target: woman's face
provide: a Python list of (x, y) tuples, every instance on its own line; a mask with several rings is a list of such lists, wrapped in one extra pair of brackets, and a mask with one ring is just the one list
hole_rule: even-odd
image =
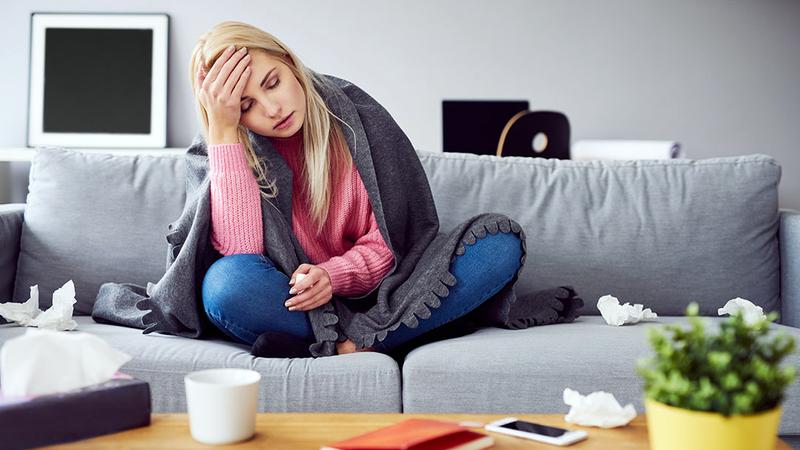
[[(293, 135), (302, 128), (305, 117), (305, 94), (300, 84), (287, 65), (278, 59), (257, 50), (247, 50), (251, 57), (249, 65), (251, 69), (251, 74), (243, 91), (240, 105), (241, 113), (240, 123), (252, 131), (260, 135), (270, 137), (288, 137)], [(279, 129), (274, 128), (284, 119), (291, 115), (290, 122)]]

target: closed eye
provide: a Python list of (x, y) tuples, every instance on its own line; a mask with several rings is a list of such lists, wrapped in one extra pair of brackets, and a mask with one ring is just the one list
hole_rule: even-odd
[[(278, 86), (280, 82), (280, 78), (277, 78), (275, 83), (274, 83), (266, 88), (269, 89), (273, 89), (277, 86)], [(244, 113), (248, 112), (251, 108), (253, 102), (249, 102), (251, 103), (248, 103), (247, 108), (241, 110), (243, 111), (240, 112)]]

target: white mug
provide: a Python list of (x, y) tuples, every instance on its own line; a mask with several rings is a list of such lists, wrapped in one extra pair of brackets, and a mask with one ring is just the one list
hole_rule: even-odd
[(220, 368), (191, 372), (184, 377), (191, 436), (196, 441), (207, 444), (229, 444), (249, 439), (255, 432), (260, 374), (252, 369)]

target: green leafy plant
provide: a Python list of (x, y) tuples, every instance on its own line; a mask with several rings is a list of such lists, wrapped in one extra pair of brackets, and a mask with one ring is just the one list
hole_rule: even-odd
[(777, 318), (777, 312), (771, 312), (763, 318), (748, 324), (740, 311), (721, 322), (718, 334), (706, 333), (704, 321), (698, 316), (698, 305), (692, 302), (685, 311), (690, 325), (686, 330), (678, 323), (648, 329), (648, 339), (655, 352), (654, 357), (638, 359), (636, 371), (643, 378), (646, 396), (652, 400), (683, 409), (721, 413), (726, 416), (734, 414), (752, 414), (772, 409), (782, 402), (785, 390), (794, 380), (797, 370), (792, 366), (780, 367), (781, 361), (795, 350), (795, 339), (786, 332), (777, 332), (768, 340), (769, 324)]

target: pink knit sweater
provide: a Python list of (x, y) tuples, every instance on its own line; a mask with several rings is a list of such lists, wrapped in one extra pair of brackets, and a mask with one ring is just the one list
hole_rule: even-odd
[[(271, 138), (276, 150), (283, 156), (293, 173), (293, 187), (292, 224), (293, 230), (306, 254), (313, 263), (325, 269), (329, 274), (334, 295), (356, 297), (370, 292), (392, 268), (394, 256), (381, 236), (366, 190), (354, 164), (351, 172), (335, 182), (329, 214), (320, 238), (316, 238), (305, 198), (300, 193), (304, 182), (301, 173), (304, 158), (302, 130), (287, 138)], [(254, 174), (248, 165), (242, 143), (210, 145), (209, 153), (211, 200), (212, 244), (223, 255), (242, 253), (264, 254), (263, 229), (259, 188)]]

